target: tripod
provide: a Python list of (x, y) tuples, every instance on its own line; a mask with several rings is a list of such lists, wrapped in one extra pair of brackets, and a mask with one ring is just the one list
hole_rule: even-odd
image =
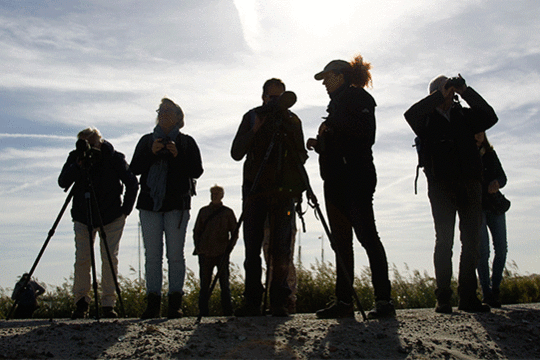
[[(14, 312), (16, 307), (19, 303), (19, 294), (28, 284), (51, 239), (54, 235), (57, 227), (67, 207), (71, 201), (75, 192), (77, 180), (69, 192), (59, 213), (51, 229), (49, 230), (47, 238), (41, 248), (39, 253), (25, 279), (17, 294), (14, 294), (15, 301), (12, 306), (5, 320), (10, 319)], [(88, 226), (88, 230), (93, 280), (93, 286), (95, 295), (96, 309), (96, 319), (99, 320), (99, 310), (97, 306), (98, 300), (97, 301), (98, 294), (96, 277), (95, 260), (92, 237), (93, 232), (92, 219), (92, 199), (97, 207), (97, 199), (92, 184), (90, 176), (90, 166), (86, 167), (86, 176), (87, 190), (85, 193), (85, 199), (87, 206)], [(100, 237), (106, 249), (109, 264), (115, 285), (123, 315), (125, 316), (125, 311), (116, 275), (113, 269), (113, 264), (106, 238), (106, 236), (99, 211), (97, 210), (100, 233)]]

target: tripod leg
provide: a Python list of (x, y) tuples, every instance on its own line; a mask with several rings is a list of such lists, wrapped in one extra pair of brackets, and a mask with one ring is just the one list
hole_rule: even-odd
[[(88, 222), (87, 220), (88, 235), (89, 247), (91, 263), (92, 279), (93, 288), (94, 292), (95, 303), (96, 313), (96, 320), (99, 320), (99, 312), (98, 289), (96, 269), (94, 248), (93, 233), (92, 211), (91, 200), (91, 196), (89, 191), (85, 193), (85, 197), (87, 205), (87, 214)], [(89, 187), (91, 188), (91, 183)]]
[[(48, 235), (29, 273), (28, 272), (28, 277), (25, 281), (23, 285), (20, 289), (24, 289), (28, 284), (47, 246), (55, 232), (56, 229), (62, 217), (74, 194), (74, 187), (72, 187), (52, 227), (49, 231)], [(18, 294), (15, 294), (15, 301), (10, 310), (5, 320), (9, 320), (13, 314), (15, 307), (19, 304)]]
[[(109, 244), (107, 239), (107, 235), (103, 225), (100, 225), (100, 238), (102, 242), (102, 248), (104, 246), (107, 257), (109, 268), (111, 272), (111, 276), (113, 280), (115, 287), (116, 292), (118, 296), (119, 301), (121, 310), (124, 317), (126, 316), (126, 314), (121, 293), (115, 268), (110, 251)], [(102, 273), (102, 277), (106, 276)], [(104, 281), (102, 278), (102, 285)], [(122, 224), (123, 229), (124, 224)]]

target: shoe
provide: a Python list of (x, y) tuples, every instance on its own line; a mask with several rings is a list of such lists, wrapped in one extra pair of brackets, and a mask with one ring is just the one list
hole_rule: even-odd
[(453, 310), (451, 305), (449, 302), (437, 301), (435, 309), (435, 312), (440, 313), (447, 314), (451, 314)]
[(375, 309), (371, 311), (367, 314), (368, 319), (375, 319), (384, 318), (395, 317), (396, 313), (394, 305), (392, 300), (380, 300), (376, 302), (376, 304)]
[(154, 293), (149, 293), (147, 296), (147, 306), (140, 318), (143, 320), (147, 319), (158, 318), (160, 317), (161, 303), (161, 295), (158, 295)]
[(354, 317), (354, 309), (352, 303), (346, 303), (342, 301), (338, 301), (336, 300), (328, 307), (324, 309), (319, 310), (316, 312), (316, 316), (321, 319), (351, 318)]
[(460, 299), (458, 307), (458, 310), (461, 310), (467, 312), (482, 312), (486, 313), (491, 311), (490, 306), (486, 304), (483, 304), (478, 298), (474, 297), (469, 301), (463, 301)]
[(168, 307), (167, 318), (170, 319), (182, 318), (183, 317), (183, 313), (181, 308), (182, 302), (182, 293), (178, 292), (175, 292), (168, 295)]
[(247, 317), (258, 316), (262, 316), (261, 312), (260, 307), (252, 304), (244, 304), (243, 306), (239, 308), (234, 311), (234, 315), (237, 317)]
[(105, 318), (110, 318), (110, 319), (114, 318), (118, 318), (118, 314), (115, 312), (113, 307), (109, 306), (103, 306), (102, 309), (102, 317)]
[(86, 318), (89, 306), (84, 297), (80, 299), (80, 300), (76, 302), (76, 308), (74, 312), (72, 313), (71, 318), (73, 320), (77, 319), (81, 319)]

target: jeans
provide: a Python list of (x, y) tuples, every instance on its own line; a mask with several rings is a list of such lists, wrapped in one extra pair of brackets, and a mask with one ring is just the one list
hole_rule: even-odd
[[(73, 291), (75, 304), (83, 297), (88, 304), (91, 300), (89, 294), (91, 286), (91, 277), (90, 273), (91, 267), (90, 244), (88, 225), (75, 221), (74, 223), (75, 241), (75, 257), (74, 276)], [(100, 242), (101, 268), (102, 279), (101, 286), (102, 290), (101, 305), (108, 307), (114, 307), (116, 300), (115, 292), (116, 288), (106, 250), (103, 241)], [(112, 222), (104, 226), (104, 230), (114, 272), (117, 276), (118, 262), (119, 244), (123, 231), (126, 217), (123, 215)], [(96, 227), (92, 232), (92, 244), (94, 244), (95, 237), (98, 230)]]
[[(484, 298), (488, 298), (491, 294), (493, 289), (498, 290), (502, 281), (502, 277), (505, 266), (507, 253), (507, 237), (505, 213), (497, 215), (487, 211), (483, 211), (483, 221), (481, 231), (480, 254), (480, 259), (478, 265), (478, 274)], [(489, 260), (490, 252), (490, 245), (488, 229), (491, 233), (494, 251), (494, 256), (492, 268), (491, 279), (490, 278)]]
[(222, 258), (228, 254), (224, 254), (223, 256), (211, 257), (203, 255), (199, 255), (199, 272), (200, 282), (199, 305), (200, 314), (207, 317), (209, 313), (209, 289), (211, 285), (214, 267), (217, 267), (219, 273), (219, 267), (223, 260), (223, 268), (220, 274), (219, 281), (221, 292), (221, 302), (222, 310), (224, 315), (231, 315), (233, 311), (232, 307), (231, 296), (229, 281), (229, 255), (224, 259)]
[(274, 309), (285, 305), (291, 292), (287, 280), (289, 272), (289, 266), (291, 255), (292, 217), (295, 216), (293, 199), (285, 197), (256, 194), (244, 201), (244, 229), (245, 259), (244, 263), (245, 273), (245, 287), (244, 298), (249, 305), (260, 306), (264, 289), (262, 282), (262, 266), (261, 253), (264, 236), (265, 221), (269, 216), (270, 224), (270, 241), (269, 245), (272, 262), (272, 280), (270, 286), (270, 304)]
[(458, 293), (462, 301), (466, 303), (476, 298), (477, 281), (476, 270), (479, 254), (480, 230), (482, 218), (481, 196), (482, 192), (480, 181), (471, 180), (462, 182), (428, 181), (428, 195), (430, 200), (434, 222), (436, 237), (434, 256), (434, 262), (437, 292), (447, 294), (450, 288), (452, 273), (452, 260), (456, 214), (458, 214), (461, 245), (461, 252), (459, 265), (458, 286)]
[(391, 299), (391, 284), (389, 280), (387, 259), (384, 247), (381, 241), (376, 228), (373, 207), (374, 184), (358, 190), (332, 184), (326, 181), (324, 185), (326, 207), (333, 240), (332, 247), (336, 255), (337, 272), (336, 289), (336, 299), (351, 304), (353, 294), (354, 268), (353, 229), (357, 238), (366, 251), (369, 260), (376, 301)]
[(167, 212), (157, 212), (144, 210), (140, 210), (140, 218), (145, 249), (145, 266), (147, 294), (151, 293), (161, 295), (163, 276), (163, 235), (165, 235), (166, 254), (168, 262), (168, 271), (169, 287), (168, 294), (179, 292), (183, 295), (183, 288), (186, 270), (185, 265), (184, 249), (187, 224), (190, 217), (189, 210), (174, 210)]

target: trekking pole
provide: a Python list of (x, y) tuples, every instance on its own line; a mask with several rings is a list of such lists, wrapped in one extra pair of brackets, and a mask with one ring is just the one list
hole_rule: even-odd
[[(47, 246), (55, 232), (56, 229), (62, 217), (74, 194), (74, 185), (70, 191), (51, 229), (49, 230), (48, 235), (31, 269), (28, 274), (27, 278), (19, 289), (19, 292), (27, 286)], [(10, 310), (5, 320), (9, 320), (13, 314), (14, 310), (16, 306), (19, 302), (19, 295), (18, 293), (14, 295), (15, 297), (15, 301)]]

